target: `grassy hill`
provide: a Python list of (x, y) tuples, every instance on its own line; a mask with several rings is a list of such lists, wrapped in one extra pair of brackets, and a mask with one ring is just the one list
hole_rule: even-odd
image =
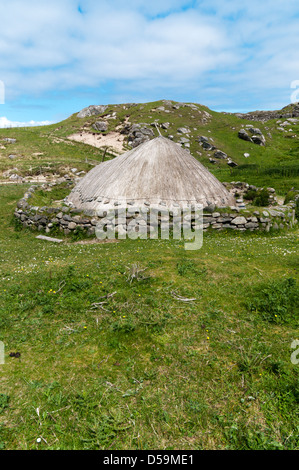
[[(2, 172), (9, 169), (17, 168), (21, 174), (36, 174), (50, 172), (63, 173), (66, 169), (75, 165), (80, 170), (88, 170), (94, 162), (101, 162), (104, 150), (69, 140), (70, 135), (84, 131), (96, 134), (108, 135), (114, 132), (120, 134), (128, 120), (131, 125), (145, 123), (158, 135), (158, 130), (152, 125), (155, 121), (158, 125), (169, 123), (168, 129), (158, 128), (163, 136), (173, 136), (173, 140), (177, 142), (186, 135), (176, 132), (181, 127), (189, 128), (188, 136), (191, 154), (207, 167), (222, 181), (243, 181), (260, 186), (274, 186), (278, 193), (285, 194), (292, 186), (298, 186), (299, 174), (298, 151), (299, 121), (285, 126), (285, 132), (279, 129), (278, 118), (260, 122), (260, 112), (257, 116), (259, 120), (241, 119), (238, 115), (214, 112), (204, 106), (171, 102), (161, 101), (143, 104), (109, 105), (102, 115), (79, 118), (75, 114), (58, 124), (34, 128), (0, 129), (0, 140), (5, 137), (18, 139), (15, 144), (4, 145), (5, 149), (0, 149), (0, 168)], [(255, 128), (259, 128), (266, 138), (266, 145), (262, 146), (239, 139), (237, 131), (250, 124)], [(198, 141), (199, 136), (206, 136), (215, 147), (226, 153), (238, 166), (231, 168), (225, 160), (217, 160), (214, 164), (208, 159), (213, 158), (214, 151), (204, 150)], [(108, 130), (103, 133), (95, 131), (92, 126), (96, 121), (105, 119), (108, 123)], [(292, 104), (284, 110), (287, 116), (291, 115)], [(105, 158), (113, 158), (118, 152), (108, 152)], [(13, 161), (7, 157), (12, 154), (16, 155)], [(250, 157), (246, 158), (244, 154), (249, 153)], [(130, 148), (125, 144), (124, 150)]]
[[(203, 248), (198, 251), (185, 251), (183, 241), (165, 240), (123, 240), (113, 243), (94, 243), (63, 238), (63, 244), (48, 244), (35, 238), (36, 234), (15, 226), (12, 217), (16, 203), (23, 195), (27, 184), (15, 184), (2, 174), (9, 169), (22, 175), (39, 175), (64, 174), (74, 167), (86, 171), (103, 158), (104, 150), (68, 140), (68, 135), (85, 130), (94, 132), (92, 124), (105, 116), (78, 117), (74, 115), (59, 124), (37, 128), (0, 130), (0, 138), (15, 138), (17, 143), (9, 144), (2, 140), (0, 167), (3, 182), (11, 181), (10, 185), (0, 183), (0, 339), (5, 345), (5, 363), (0, 365), (0, 448), (11, 449), (298, 449), (299, 399), (297, 355), (291, 344), (298, 338), (299, 303), (298, 292), (298, 229), (268, 233), (205, 233)], [(116, 119), (109, 119), (108, 134), (130, 123), (170, 122), (168, 130), (159, 127), (160, 132), (178, 141), (183, 135), (176, 132), (179, 127), (190, 127), (190, 151), (222, 181), (243, 180), (261, 186), (273, 186), (282, 197), (292, 186), (298, 187), (298, 138), (288, 137), (299, 131), (298, 124), (292, 125), (293, 132), (278, 131), (277, 119), (265, 122), (246, 120), (231, 114), (215, 113), (202, 106), (181, 106), (177, 109), (162, 102), (139, 105), (111, 105), (105, 111), (105, 115), (116, 112)], [(197, 140), (198, 136), (212, 137), (216, 148), (226, 152), (238, 166), (231, 169), (224, 160), (213, 164)], [(238, 131), (248, 123), (260, 128), (266, 138), (266, 147), (239, 140)], [(112, 151), (104, 158), (115, 158)], [(170, 111), (156, 110), (161, 106)]]

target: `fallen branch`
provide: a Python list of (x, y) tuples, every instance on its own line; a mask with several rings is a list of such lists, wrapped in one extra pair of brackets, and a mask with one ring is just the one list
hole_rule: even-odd
[(113, 297), (117, 292), (115, 290), (115, 292), (108, 294), (104, 296), (100, 297), (100, 299), (107, 299), (100, 302), (95, 302), (91, 304), (90, 310), (94, 310), (99, 308), (105, 311), (109, 311), (102, 306), (108, 303), (107, 300)]
[(171, 291), (171, 295), (178, 300), (185, 302), (190, 302), (198, 300), (195, 298), (187, 298), (182, 296), (178, 294), (175, 291)]

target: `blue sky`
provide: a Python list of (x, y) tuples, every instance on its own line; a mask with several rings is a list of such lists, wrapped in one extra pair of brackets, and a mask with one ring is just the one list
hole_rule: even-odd
[(18, 123), (41, 123), (51, 121), (57, 122), (91, 104), (99, 104), (152, 101), (162, 99), (197, 102), (219, 111), (242, 112), (259, 109), (277, 109), (291, 102), (291, 83), (299, 79), (299, 4), (297, 0), (242, 0), (188, 0), (126, 0), (9, 0), (0, 0), (0, 81), (5, 87), (5, 100), (1, 100), (0, 85), (0, 126)]

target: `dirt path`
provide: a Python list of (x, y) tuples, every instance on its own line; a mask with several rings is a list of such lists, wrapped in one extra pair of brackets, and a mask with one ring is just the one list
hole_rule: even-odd
[(95, 134), (83, 131), (83, 132), (73, 134), (68, 137), (69, 140), (80, 142), (99, 148), (104, 147), (110, 147), (118, 153), (122, 153), (124, 151), (123, 144), (124, 140), (124, 136), (116, 132), (112, 132), (106, 135)]

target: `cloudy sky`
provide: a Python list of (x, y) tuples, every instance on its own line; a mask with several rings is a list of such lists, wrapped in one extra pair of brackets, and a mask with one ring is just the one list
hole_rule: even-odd
[(200, 0), (196, 1), (170, 0), (33, 0), (0, 0), (0, 128), (12, 124), (57, 122), (91, 104), (99, 104), (152, 101), (162, 99), (197, 102), (219, 111), (246, 111), (260, 109), (278, 109), (288, 104), (299, 88), (299, 0)]

